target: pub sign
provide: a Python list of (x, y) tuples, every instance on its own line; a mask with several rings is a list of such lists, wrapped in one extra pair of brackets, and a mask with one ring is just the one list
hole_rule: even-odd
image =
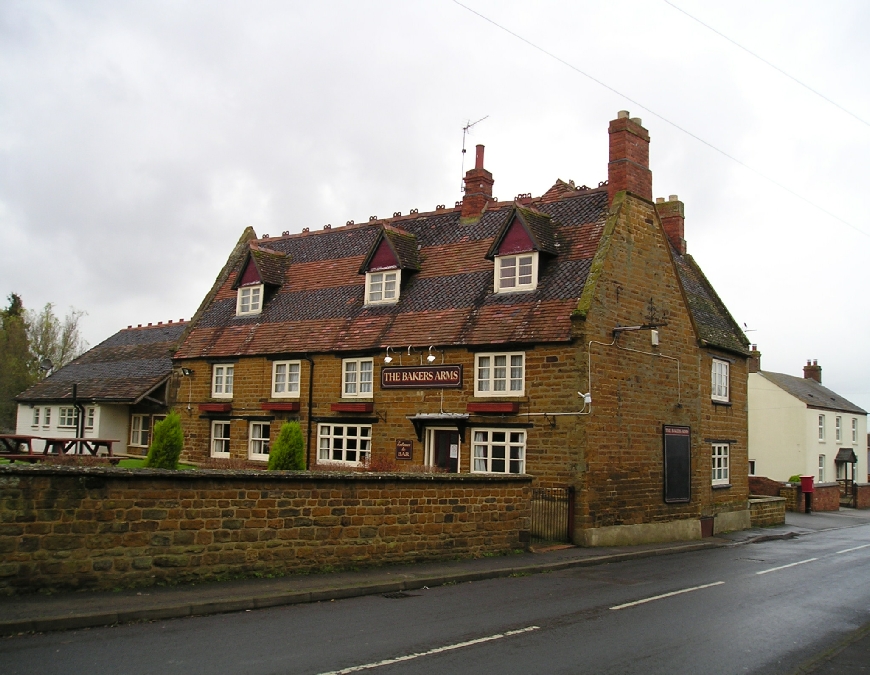
[(383, 367), (381, 371), (381, 389), (413, 389), (436, 388), (462, 388), (462, 365), (447, 365), (443, 364), (436, 366), (401, 366)]

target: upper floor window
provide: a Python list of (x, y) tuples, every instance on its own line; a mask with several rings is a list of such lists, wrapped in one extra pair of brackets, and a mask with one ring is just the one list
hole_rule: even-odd
[(851, 423), (851, 429), (852, 443), (854, 444), (858, 442), (858, 422), (857, 418), (852, 418)]
[(524, 396), (524, 352), (518, 352), (514, 353), (488, 354), (477, 354), (475, 360), (475, 396)]
[(273, 363), (272, 384), (272, 397), (279, 397), (298, 398), (300, 389), (300, 375), (301, 361), (277, 361)]
[(217, 364), (213, 366), (212, 393), (212, 397), (225, 398), (232, 398), (233, 394), (234, 364)]
[(75, 408), (71, 407), (61, 407), (59, 410), (59, 418), (58, 425), (59, 427), (74, 428), (77, 424), (77, 412)]
[(262, 309), (263, 284), (256, 284), (258, 285), (244, 286), (239, 288), (237, 292), (237, 315), (248, 315), (259, 314)]
[(842, 442), (842, 419), (840, 416), (836, 416), (835, 421), (835, 438), (836, 442)]
[(729, 377), (730, 363), (723, 361), (714, 358), (712, 362), (711, 398), (716, 401), (721, 401), (728, 402), (730, 393), (729, 388)]
[(370, 272), (366, 273), (366, 304), (392, 304), (398, 302), (400, 291), (400, 271), (394, 270), (395, 271), (375, 272)]
[(534, 251), (515, 255), (499, 256), (495, 257), (495, 292), (499, 293), (523, 291), (530, 291), (536, 289), (538, 274), (538, 251)]
[(346, 398), (360, 397), (361, 398), (371, 398), (373, 394), (373, 359), (369, 358), (363, 358), (361, 359), (344, 359), (342, 363), (342, 396)]
[(712, 444), (712, 485), (727, 485), (730, 481), (729, 460), (730, 450), (729, 444)]
[(818, 441), (825, 441), (825, 415), (821, 414), (818, 417)]

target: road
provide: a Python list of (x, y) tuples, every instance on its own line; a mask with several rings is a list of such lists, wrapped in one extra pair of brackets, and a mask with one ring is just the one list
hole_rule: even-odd
[(0, 671), (5, 675), (31, 673), (208, 674), (223, 673), (308, 675), (358, 672), (386, 675), (413, 673), (598, 673), (706, 673), (790, 673), (809, 658), (826, 649), (870, 619), (870, 524), (818, 533), (794, 539), (707, 550), (540, 575), (484, 581), (422, 590), (396, 597), (375, 596), (241, 613), (97, 629), (14, 637), (0, 641)]

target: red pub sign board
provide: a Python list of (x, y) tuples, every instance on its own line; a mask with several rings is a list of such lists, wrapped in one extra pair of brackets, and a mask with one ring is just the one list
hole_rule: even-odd
[(462, 365), (442, 365), (436, 366), (383, 367), (381, 371), (381, 389), (391, 389), (452, 388), (462, 388)]

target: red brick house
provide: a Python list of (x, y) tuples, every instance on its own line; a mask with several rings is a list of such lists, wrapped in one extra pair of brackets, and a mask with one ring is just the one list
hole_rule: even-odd
[(558, 181), (539, 198), (521, 194), (513, 201), (496, 201), (480, 145), (474, 168), (466, 173), (464, 199), (455, 205), (315, 231), (271, 237), (246, 230), (188, 328), (174, 361), (193, 373), (180, 389), (191, 398), (176, 405), (183, 418), (187, 460), (226, 457), (266, 460), (269, 442), (284, 419), (301, 421), (310, 468), (394, 463), (404, 470), (426, 466), (461, 472), (528, 473), (542, 486), (569, 485), (575, 489), (574, 541), (588, 545), (690, 538), (747, 525), (746, 372), (748, 342), (684, 246), (682, 204), (675, 199), (653, 203), (648, 132), (622, 112), (610, 125), (608, 180), (593, 188)]

